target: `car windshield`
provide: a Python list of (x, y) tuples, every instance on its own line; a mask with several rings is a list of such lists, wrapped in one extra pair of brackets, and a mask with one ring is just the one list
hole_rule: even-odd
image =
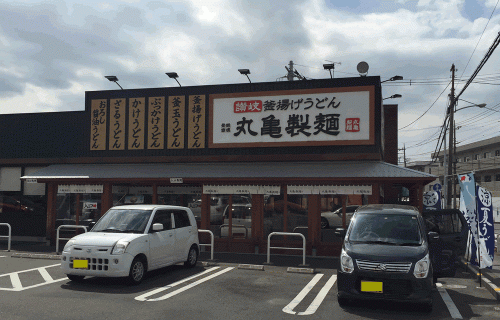
[(417, 217), (410, 215), (386, 214), (358, 214), (350, 232), (349, 241), (357, 243), (375, 243), (391, 245), (420, 245), (421, 239), (419, 225)]
[(91, 230), (93, 232), (111, 232), (142, 233), (144, 232), (152, 212), (151, 210), (127, 209), (111, 209), (105, 214)]

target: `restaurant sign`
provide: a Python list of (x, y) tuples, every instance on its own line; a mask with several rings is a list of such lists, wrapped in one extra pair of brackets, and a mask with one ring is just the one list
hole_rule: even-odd
[(374, 144), (374, 87), (352, 87), (348, 88), (314, 89), (306, 90), (263, 92), (210, 95), (210, 112), (211, 134), (209, 138), (209, 147), (214, 148), (237, 147), (252, 147), (331, 145), (365, 145)]

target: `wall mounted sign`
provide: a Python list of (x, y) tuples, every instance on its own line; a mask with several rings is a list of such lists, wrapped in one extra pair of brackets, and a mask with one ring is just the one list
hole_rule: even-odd
[(157, 194), (201, 194), (203, 190), (202, 187), (187, 187), (167, 186), (159, 186), (157, 189)]
[(374, 144), (374, 87), (352, 87), (350, 88), (320, 89), (285, 91), (263, 92), (210, 95), (210, 126), (209, 147), (214, 148), (241, 147), (255, 147), (330, 145), (345, 145)]
[(203, 185), (203, 193), (206, 194), (258, 194), (275, 195), (279, 195), (281, 190), (280, 186), (267, 186), (245, 185), (233, 185), (235, 186), (227, 185)]
[(288, 194), (310, 194), (333, 195), (337, 194), (342, 195), (372, 195), (372, 186), (360, 185), (362, 186), (355, 186), (351, 185), (347, 186), (338, 185), (326, 186), (308, 186), (292, 185), (288, 185), (287, 188)]
[(58, 193), (62, 194), (67, 193), (79, 193), (83, 194), (98, 193), (103, 193), (103, 185), (58, 185)]

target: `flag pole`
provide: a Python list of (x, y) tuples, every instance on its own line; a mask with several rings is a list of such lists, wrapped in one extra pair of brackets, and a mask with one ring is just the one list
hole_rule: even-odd
[(477, 252), (476, 254), (478, 259), (479, 275), (479, 285), (481, 288), (482, 278), (481, 280), (482, 274), (481, 267), (481, 263), (480, 246), (480, 240), (479, 215), (479, 211), (477, 197), (477, 185), (476, 188), (476, 195), (475, 199), (476, 207), (476, 218), (477, 238), (478, 236), (477, 242), (478, 240), (477, 247)]

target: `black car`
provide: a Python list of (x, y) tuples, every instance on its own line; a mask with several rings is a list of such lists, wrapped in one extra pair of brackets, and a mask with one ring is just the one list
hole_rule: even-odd
[(467, 223), (462, 213), (457, 209), (445, 209), (441, 210), (434, 210), (424, 211), (422, 214), (424, 218), (426, 225), (428, 231), (433, 231), (439, 233), (439, 240), (430, 244), (430, 254), (434, 269), (434, 278), (445, 277), (454, 277), (459, 263), (459, 257), (464, 256), (467, 243), (468, 230)]
[(423, 304), (425, 310), (432, 310), (433, 269), (429, 252), (429, 241), (437, 241), (438, 233), (432, 232), (426, 233), (426, 227), (423, 217), (415, 207), (401, 205), (368, 205), (357, 208), (347, 232), (343, 229), (337, 229), (336, 234), (340, 236), (345, 236), (340, 258), (340, 267), (337, 274), (338, 294), (339, 305), (343, 306), (350, 299), (384, 300), (405, 301)]

